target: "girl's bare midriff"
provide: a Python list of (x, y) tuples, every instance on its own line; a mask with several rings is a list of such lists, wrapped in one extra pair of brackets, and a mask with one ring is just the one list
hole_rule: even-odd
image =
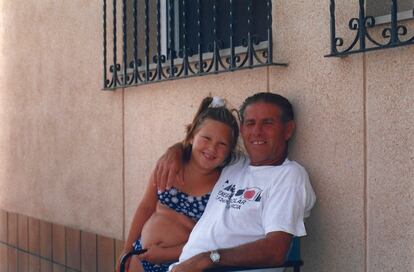
[(195, 224), (193, 220), (157, 202), (157, 206), (155, 211), (145, 224), (141, 233), (141, 242), (144, 249), (156, 244), (167, 247), (181, 244), (187, 241), (190, 233)]

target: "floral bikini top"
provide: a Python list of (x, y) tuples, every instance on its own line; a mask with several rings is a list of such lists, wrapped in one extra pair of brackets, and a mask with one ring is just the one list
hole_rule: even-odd
[(170, 189), (162, 192), (157, 193), (159, 201), (163, 204), (179, 213), (180, 213), (189, 217), (195, 221), (199, 220), (204, 211), (209, 198), (211, 193), (206, 194), (202, 196), (191, 196), (185, 193), (180, 191), (174, 187)]

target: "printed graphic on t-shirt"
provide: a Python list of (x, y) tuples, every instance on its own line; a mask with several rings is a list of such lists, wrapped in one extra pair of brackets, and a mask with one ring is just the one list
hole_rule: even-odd
[(230, 184), (228, 180), (227, 180), (222, 188), (218, 192), (215, 199), (220, 202), (225, 203), (227, 209), (236, 209), (240, 210), (243, 206), (250, 202), (255, 202), (259, 203), (261, 200), (262, 188), (256, 187), (236, 188), (236, 184)]

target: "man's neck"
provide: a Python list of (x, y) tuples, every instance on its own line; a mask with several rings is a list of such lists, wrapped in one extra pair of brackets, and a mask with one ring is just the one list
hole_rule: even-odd
[(273, 159), (275, 160), (264, 162), (250, 162), (250, 165), (255, 166), (278, 166), (283, 164), (286, 159), (288, 154), (287, 149), (286, 150), (283, 155), (278, 158)]

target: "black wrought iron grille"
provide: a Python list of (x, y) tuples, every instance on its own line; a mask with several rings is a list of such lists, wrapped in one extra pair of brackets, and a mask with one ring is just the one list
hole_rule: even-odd
[(175, 79), (270, 65), (286, 65), (273, 62), (272, 47), (272, 0), (111, 0), (103, 0), (103, 89), (112, 89)]
[[(400, 22), (397, 16), (398, 10), (398, 0), (388, 0), (389, 6), (390, 21), (386, 23), (377, 24), (376, 17), (366, 12), (366, 1), (362, 0), (359, 0), (359, 16), (350, 19), (348, 25), (349, 30), (354, 32), (353, 38), (347, 41), (343, 38), (337, 36), (336, 31), (335, 0), (330, 0), (330, 21), (331, 43), (331, 52), (325, 57), (342, 57), (351, 54), (389, 48), (414, 44), (414, 34), (409, 33), (414, 31), (414, 27), (410, 32), (408, 26), (410, 22), (405, 26), (401, 20)], [(410, 13), (411, 17), (414, 17), (414, 8)]]

